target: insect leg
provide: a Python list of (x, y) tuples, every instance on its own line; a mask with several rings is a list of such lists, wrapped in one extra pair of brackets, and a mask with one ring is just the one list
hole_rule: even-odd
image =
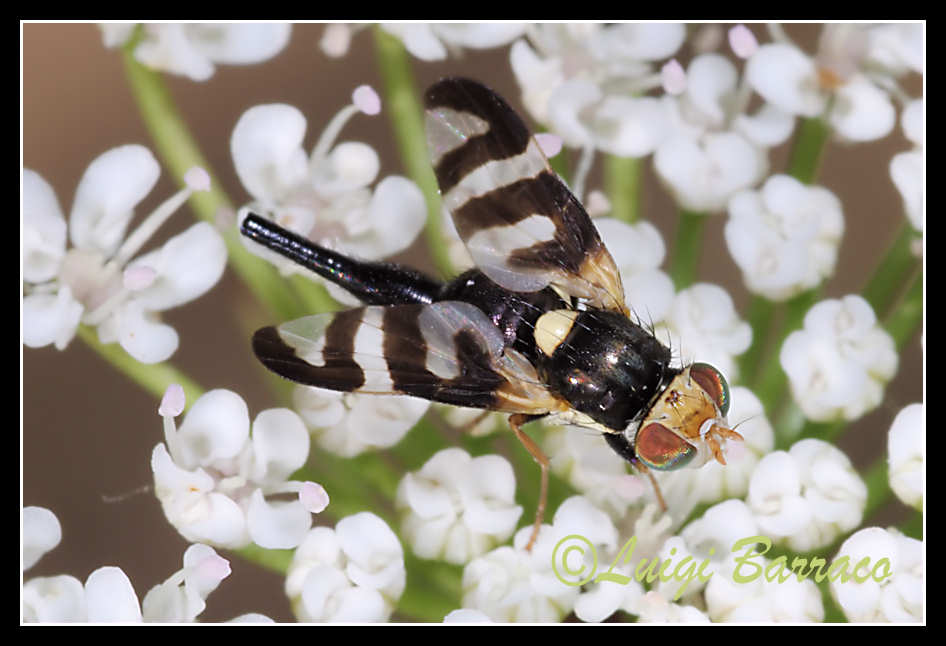
[(547, 500), (549, 472), (550, 464), (548, 458), (541, 449), (520, 427), (529, 422), (540, 418), (545, 415), (530, 415), (518, 413), (510, 416), (509, 421), (510, 426), (520, 441), (539, 465), (541, 469), (541, 480), (540, 495), (533, 530), (525, 549), (530, 552), (536, 540), (543, 521)]
[(304, 237), (283, 228), (271, 221), (254, 214), (249, 214), (240, 225), (242, 235), (275, 252), (343, 288), (368, 305), (388, 305), (418, 303), (431, 304), (442, 287), (441, 283), (415, 270), (392, 263), (358, 261), (316, 244)]

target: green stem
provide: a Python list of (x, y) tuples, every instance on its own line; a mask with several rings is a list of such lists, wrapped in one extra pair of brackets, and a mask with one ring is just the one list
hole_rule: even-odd
[(748, 350), (739, 357), (740, 372), (740, 382), (750, 384), (754, 383), (761, 367), (760, 362), (763, 350), (770, 345), (769, 335), (775, 312), (775, 303), (763, 297), (754, 296), (750, 303), (747, 318), (752, 330), (752, 341)]
[(630, 223), (637, 222), (640, 218), (641, 164), (639, 159), (606, 155), (605, 160), (605, 186), (611, 202), (611, 216), (620, 220)]
[(868, 489), (867, 498), (863, 515), (863, 519), (870, 519), (887, 501), (890, 497), (891, 493), (888, 474), (888, 466), (886, 456), (882, 456), (876, 460), (872, 466), (868, 468), (863, 477), (865, 483)]
[(807, 118), (802, 120), (795, 138), (787, 173), (806, 184), (811, 184), (815, 179), (822, 159), (825, 146), (831, 132), (827, 123), (819, 118)]
[[(235, 211), (180, 114), (160, 74), (138, 63), (133, 57), (133, 49), (130, 45), (122, 51), (127, 79), (143, 120), (153, 139), (159, 154), (179, 185), (184, 185), (184, 175), (196, 165), (207, 171), (211, 178), (211, 190), (204, 192), (194, 192), (189, 201), (198, 217), (215, 225), (220, 212)], [(259, 301), (269, 308), (271, 314), (280, 318), (292, 318), (299, 315), (300, 309), (298, 301), (275, 269), (270, 264), (248, 252), (239, 239), (239, 234), (234, 226), (222, 232), (228, 251), (228, 260), (233, 268)]]
[(689, 286), (695, 281), (701, 253), (706, 214), (680, 209), (679, 218), (672, 265), (670, 269), (670, 275), (677, 290), (681, 290)]
[(188, 407), (203, 394), (204, 390), (193, 380), (169, 362), (153, 364), (143, 364), (132, 357), (117, 343), (104, 344), (100, 342), (94, 329), (85, 325), (79, 325), (77, 335), (83, 342), (122, 374), (128, 377), (144, 390), (160, 400), (169, 386), (175, 383), (181, 385), (185, 394)]
[(378, 66), (384, 82), (386, 110), (390, 118), (402, 159), (408, 175), (419, 187), (424, 194), (427, 205), (426, 239), (433, 260), (437, 268), (445, 278), (454, 274), (442, 232), (442, 222), (441, 201), (436, 179), (429, 160), (423, 121), (423, 110), (420, 103), (409, 56), (400, 40), (383, 31), (379, 26), (373, 29)]
[(893, 305), (883, 325), (884, 329), (891, 335), (898, 350), (902, 349), (921, 325), (923, 321), (923, 287), (924, 281), (921, 267), (917, 266), (907, 288), (899, 302)]
[(801, 327), (805, 314), (820, 296), (820, 289), (814, 289), (803, 293), (791, 299), (781, 306), (784, 312), (779, 330), (775, 333), (770, 333), (768, 346), (761, 360), (762, 370), (758, 377), (756, 393), (771, 419), (785, 400), (784, 396), (787, 380), (780, 363), (778, 354), (784, 341), (791, 332)]
[(870, 303), (878, 318), (883, 318), (887, 313), (892, 302), (910, 270), (919, 265), (920, 261), (914, 256), (911, 250), (911, 244), (916, 235), (909, 223), (904, 221), (881, 261), (877, 266), (871, 278), (862, 291), (863, 297)]

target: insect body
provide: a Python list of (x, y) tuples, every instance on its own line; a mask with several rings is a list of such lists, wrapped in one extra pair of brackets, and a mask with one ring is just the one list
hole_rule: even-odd
[(474, 81), (452, 78), (435, 83), (425, 94), (428, 147), (445, 205), (477, 267), (444, 284), (407, 267), (381, 262), (360, 262), (331, 251), (251, 214), (241, 224), (242, 234), (341, 286), (364, 302), (365, 306), (337, 313), (317, 314), (256, 332), (253, 350), (264, 365), (281, 376), (303, 384), (348, 392), (407, 394), (449, 404), (510, 413), (510, 426), (542, 468), (541, 495), (529, 548), (535, 540), (544, 514), (549, 461), (521, 426), (540, 417), (597, 430), (620, 456), (652, 478), (661, 506), (665, 506), (648, 468), (662, 470), (701, 465), (713, 457), (725, 465), (721, 442), (741, 437), (728, 427), (729, 389), (724, 376), (708, 364), (696, 363), (682, 369), (671, 366), (670, 350), (630, 318), (618, 269), (582, 206), (548, 165), (547, 160), (517, 114), (495, 93)]

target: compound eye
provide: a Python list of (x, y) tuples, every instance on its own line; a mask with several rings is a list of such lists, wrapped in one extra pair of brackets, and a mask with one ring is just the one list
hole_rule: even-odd
[(672, 470), (682, 467), (698, 454), (697, 449), (661, 424), (653, 422), (639, 430), (635, 439), (635, 450), (639, 459), (647, 466), (656, 470)]
[(728, 383), (721, 373), (711, 365), (703, 363), (696, 363), (690, 366), (690, 377), (696, 381), (710, 397), (712, 397), (723, 416), (727, 416), (730, 405), (730, 389)]

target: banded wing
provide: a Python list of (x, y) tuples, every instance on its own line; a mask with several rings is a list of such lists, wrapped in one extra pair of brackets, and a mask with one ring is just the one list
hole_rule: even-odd
[(598, 307), (627, 313), (619, 271), (584, 208), (555, 173), (524, 123), (502, 98), (478, 82), (450, 77), (430, 86), (425, 96), (428, 149), (446, 208), (450, 210), (456, 229), (480, 270), (499, 285), (514, 292), (533, 292), (552, 284), (573, 296), (585, 298)]
[(362, 307), (340, 312), (311, 315), (274, 327), (261, 328), (253, 337), (253, 350), (267, 368), (295, 382), (339, 391), (381, 394), (405, 394), (443, 403), (508, 412), (534, 414), (547, 412), (559, 406), (539, 380), (532, 365), (519, 353), (503, 347), (502, 333), (480, 309), (466, 302), (444, 301), (438, 303)]

